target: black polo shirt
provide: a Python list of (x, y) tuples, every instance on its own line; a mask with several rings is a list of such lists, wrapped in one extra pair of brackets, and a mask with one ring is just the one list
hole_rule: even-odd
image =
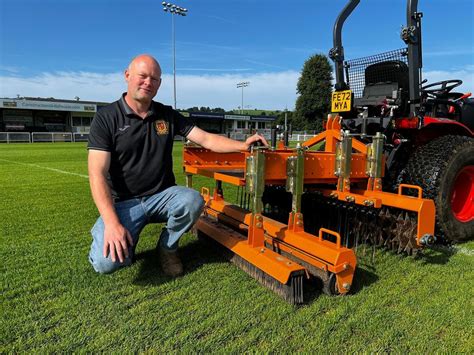
[(183, 116), (169, 106), (153, 101), (148, 112), (147, 116), (144, 120), (134, 112), (124, 100), (125, 93), (121, 99), (100, 109), (96, 114), (91, 124), (87, 149), (111, 152), (111, 160), (108, 179), (114, 199), (119, 200), (147, 196), (163, 190), (176, 184), (173, 172), (172, 151), (175, 135), (187, 136), (194, 126), (191, 120)]

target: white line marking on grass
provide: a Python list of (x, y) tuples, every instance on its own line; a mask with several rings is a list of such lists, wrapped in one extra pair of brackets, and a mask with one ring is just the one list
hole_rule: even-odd
[(474, 256), (474, 250), (471, 250), (467, 248), (458, 246), (455, 246), (454, 248), (456, 251), (456, 253), (465, 255), (470, 256)]
[(463, 246), (455, 245), (435, 245), (432, 249), (442, 252), (452, 254), (457, 254), (469, 256), (474, 256), (474, 250), (472, 250)]
[(38, 168), (52, 171), (64, 174), (72, 175), (77, 176), (84, 178), (89, 178), (88, 175), (86, 175), (70, 172), (54, 168), (47, 167), (29, 163), (22, 163), (9, 160), (0, 158), (1, 161), (4, 161), (9, 163), (13, 163), (19, 165), (34, 167)]

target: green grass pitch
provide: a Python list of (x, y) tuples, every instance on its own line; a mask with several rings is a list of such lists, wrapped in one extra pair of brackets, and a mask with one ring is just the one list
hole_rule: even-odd
[[(49, 352), (283, 352), (330, 353), (365, 352), (474, 353), (474, 242), (465, 243), (452, 249), (429, 250), (424, 257), (414, 260), (383, 251), (376, 251), (374, 260), (360, 247), (358, 251), (358, 267), (353, 294), (342, 297), (330, 297), (311, 290), (309, 304), (299, 307), (290, 306), (219, 255), (205, 247), (192, 235), (183, 236), (180, 251), (187, 271), (182, 278), (170, 279), (161, 274), (156, 258), (155, 247), (161, 225), (150, 225), (144, 231), (137, 249), (138, 254), (136, 263), (111, 275), (97, 275), (86, 260), (91, 239), (89, 231), (98, 215), (90, 195), (87, 177), (87, 153), (85, 144), (74, 143), (46, 144), (0, 144), (0, 224), (1, 288), (0, 353)], [(174, 165), (178, 183), (184, 184), (181, 163), (182, 144), (176, 144)], [(195, 178), (196, 186), (214, 186), (211, 180)]]

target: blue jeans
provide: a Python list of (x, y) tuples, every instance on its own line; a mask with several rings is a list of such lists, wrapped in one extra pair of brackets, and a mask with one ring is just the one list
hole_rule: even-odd
[(122, 263), (118, 260), (114, 263), (111, 258), (103, 256), (104, 236), (104, 223), (100, 216), (91, 230), (93, 239), (89, 256), (89, 260), (95, 270), (100, 273), (110, 273), (121, 267), (130, 265), (133, 259), (136, 246), (138, 242), (140, 233), (145, 226), (150, 223), (167, 223), (159, 238), (159, 245), (163, 248), (172, 251), (177, 249), (179, 240), (183, 234), (189, 230), (198, 219), (204, 206), (204, 202), (200, 194), (195, 190), (180, 186), (174, 186), (150, 196), (117, 202), (114, 206), (119, 219), (122, 224), (130, 233), (134, 242), (133, 246), (129, 246), (129, 257)]

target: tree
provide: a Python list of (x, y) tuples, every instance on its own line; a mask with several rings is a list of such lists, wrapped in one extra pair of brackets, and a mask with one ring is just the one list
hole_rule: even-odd
[(310, 57), (304, 64), (302, 72), (297, 84), (297, 90), (298, 96), (295, 107), (295, 116), (294, 120), (297, 124), (299, 129), (315, 130), (320, 130), (322, 126), (322, 121), (330, 109), (330, 101), (332, 89), (332, 68), (327, 57), (322, 54), (317, 54)]

